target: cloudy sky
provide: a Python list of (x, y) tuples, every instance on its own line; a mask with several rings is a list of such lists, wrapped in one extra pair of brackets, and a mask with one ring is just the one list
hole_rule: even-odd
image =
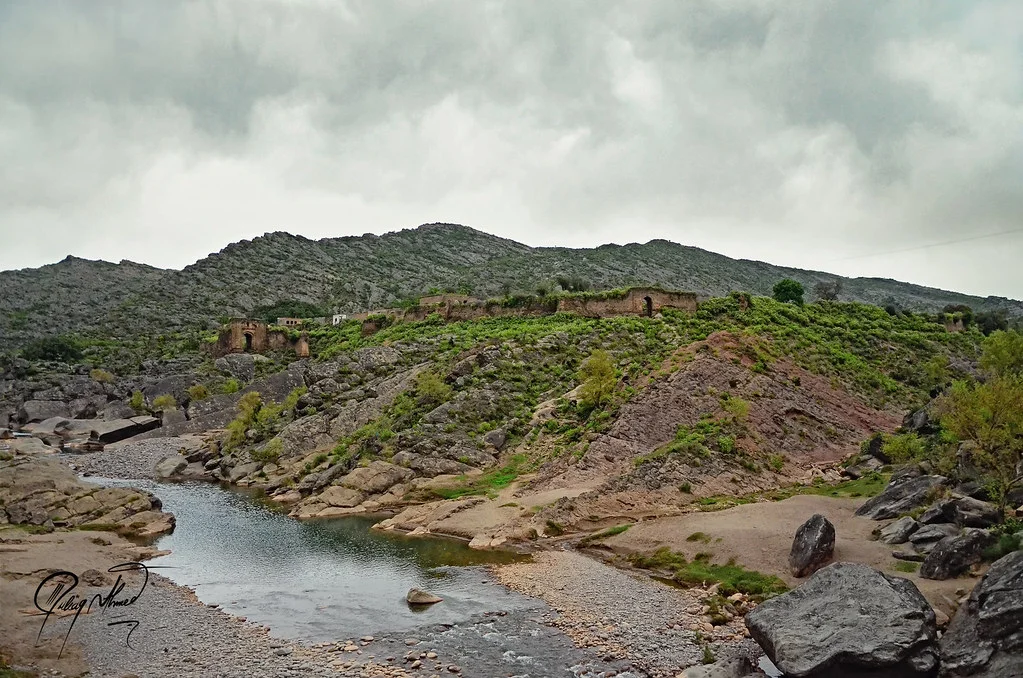
[(1019, 0), (860, 2), (736, 0), (577, 1), (311, 0), (60, 2), (45, 0), (0, 0), (0, 269), (51, 264), (69, 254), (179, 268), (236, 240), (279, 229), (314, 237), (386, 232), (434, 221), (461, 223), (532, 245), (589, 246), (664, 238), (732, 255), (852, 275), (878, 275), (986, 295), (1023, 296), (1023, 4)]

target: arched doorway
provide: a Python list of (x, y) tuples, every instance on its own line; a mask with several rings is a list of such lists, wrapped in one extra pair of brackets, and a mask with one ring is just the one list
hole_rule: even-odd
[(244, 351), (248, 352), (252, 350), (253, 336), (251, 332), (244, 332), (244, 338), (245, 346)]
[(652, 318), (653, 310), (652, 300), (650, 296), (644, 297), (645, 311), (645, 315)]

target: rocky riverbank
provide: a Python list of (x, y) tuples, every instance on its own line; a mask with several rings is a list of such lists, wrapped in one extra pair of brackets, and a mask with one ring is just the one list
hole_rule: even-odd
[(579, 646), (592, 648), (606, 660), (626, 660), (652, 678), (673, 678), (684, 667), (702, 663), (706, 651), (719, 658), (744, 655), (755, 657), (762, 654), (748, 635), (740, 619), (716, 627), (706, 621), (704, 600), (712, 594), (704, 588), (679, 589), (656, 583), (647, 577), (611, 567), (576, 552), (548, 551), (536, 554), (531, 562), (494, 567), (493, 572), (499, 581), (515, 590), (544, 600), (553, 608), (544, 621), (567, 634)]

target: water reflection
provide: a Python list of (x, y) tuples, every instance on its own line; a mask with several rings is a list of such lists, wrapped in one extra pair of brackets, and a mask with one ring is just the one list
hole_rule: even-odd
[[(426, 623), (459, 623), (480, 612), (526, 607), (530, 601), (490, 582), (481, 568), (472, 566), (521, 558), (512, 554), (474, 551), (457, 540), (412, 538), (370, 530), (374, 518), (354, 517), (308, 522), (293, 520), (249, 495), (203, 483), (151, 484), (131, 482), (155, 493), (178, 519), (174, 533), (158, 540), (156, 546), (173, 552), (150, 563), (175, 582), (194, 587), (201, 600), (270, 626), (274, 635), (312, 640), (343, 639), (376, 632), (410, 629)], [(430, 607), (412, 609), (403, 600), (411, 587), (424, 588), (444, 598), (444, 602)]]

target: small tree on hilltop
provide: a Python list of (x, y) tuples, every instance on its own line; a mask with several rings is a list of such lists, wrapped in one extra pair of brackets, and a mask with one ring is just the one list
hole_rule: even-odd
[(836, 279), (831, 281), (821, 281), (816, 284), (814, 288), (815, 294), (819, 300), (828, 301), (837, 301), (842, 289), (842, 284), (840, 280)]
[(582, 403), (591, 408), (599, 408), (609, 399), (617, 383), (617, 374), (610, 355), (606, 350), (595, 350), (581, 365), (579, 376), (582, 382), (580, 393)]
[(800, 282), (790, 279), (783, 279), (774, 285), (773, 290), (773, 297), (778, 301), (784, 303), (794, 303), (801, 306), (804, 304), (804, 288)]

